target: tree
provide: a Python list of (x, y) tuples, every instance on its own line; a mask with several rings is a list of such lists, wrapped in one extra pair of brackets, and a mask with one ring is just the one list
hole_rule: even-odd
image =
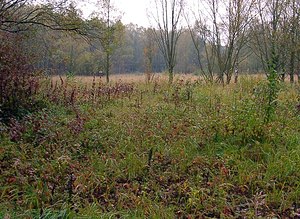
[(56, 30), (81, 31), (80, 27), (81, 21), (78, 11), (72, 3), (67, 0), (55, 1), (48, 1), (47, 4), (43, 4), (39, 1), (21, 0), (1, 0), (0, 5), (0, 30), (7, 32), (16, 33), (30, 30), (33, 27), (38, 25), (46, 27), (50, 29)]
[(299, 42), (300, 38), (300, 21), (299, 23), (300, 15), (300, 2), (296, 0), (289, 0), (288, 5), (285, 9), (285, 13), (284, 14), (285, 19), (284, 27), (286, 35), (285, 41), (288, 48), (287, 51), (288, 52), (287, 57), (289, 59), (288, 66), (287, 70), (288, 68), (291, 83), (294, 83), (294, 77), (297, 66), (298, 68), (298, 73), (300, 68), (299, 63), (300, 59), (299, 61), (300, 46)]
[(144, 36), (145, 28), (141, 27), (138, 26), (131, 23), (131, 24), (126, 25), (126, 36), (125, 38), (126, 42), (124, 43), (125, 47), (124, 49), (128, 51), (124, 51), (124, 54), (128, 55), (127, 56), (127, 60), (123, 61), (128, 62), (127, 67), (127, 71), (134, 72), (142, 72), (144, 71), (143, 60), (143, 56), (144, 40), (143, 42)]
[(288, 0), (266, 0), (264, 1), (258, 1), (256, 9), (260, 19), (253, 24), (252, 32), (254, 35), (255, 42), (251, 44), (253, 44), (256, 48), (257, 53), (261, 60), (264, 66), (266, 73), (268, 82), (265, 97), (266, 95), (266, 100), (265, 115), (264, 122), (267, 123), (270, 121), (275, 112), (279, 90), (279, 79), (284, 80), (285, 76), (285, 70), (286, 66), (285, 64), (287, 57), (288, 49), (286, 40), (287, 34), (284, 32), (286, 31), (285, 24), (285, 11), (288, 6)]
[(258, 15), (259, 19), (254, 21), (253, 23), (251, 32), (254, 40), (252, 43), (253, 49), (260, 58), (265, 70), (268, 77), (279, 77), (281, 71), (281, 77), (284, 78), (284, 70), (286, 51), (286, 46), (284, 29), (284, 10), (287, 5), (287, 1), (277, 0), (265, 0), (263, 1), (258, 1), (256, 4), (256, 12), (259, 16)]
[(176, 64), (177, 46), (178, 40), (182, 32), (182, 27), (180, 23), (183, 14), (184, 0), (154, 0), (155, 5), (156, 9), (156, 15), (151, 14), (157, 26), (157, 31), (154, 29), (153, 33), (160, 49), (163, 55), (166, 65), (168, 69), (169, 80), (170, 85), (173, 81), (174, 73), (174, 68)]
[(177, 49), (177, 53), (180, 54), (180, 59), (177, 59), (175, 70), (176, 72), (189, 73), (195, 72), (198, 66), (197, 65), (197, 57), (193, 42), (192, 41), (190, 33), (188, 29), (184, 28), (181, 35), (180, 39), (178, 41)]
[(103, 65), (106, 77), (106, 82), (109, 83), (109, 79), (112, 61), (111, 62), (112, 56), (116, 49), (122, 42), (122, 37), (124, 33), (124, 25), (121, 23), (120, 18), (116, 13), (116, 9), (112, 5), (110, 0), (100, 0), (96, 3), (99, 9), (99, 12), (95, 13), (89, 23), (90, 33), (89, 33), (92, 38), (100, 41), (101, 46), (105, 55), (102, 66)]
[(255, 1), (241, 0), (207, 0), (204, 4), (207, 7), (203, 7), (203, 0), (198, 2), (202, 7), (193, 13), (196, 21), (194, 27), (189, 26), (189, 27), (193, 42), (197, 52), (198, 61), (202, 75), (204, 76), (205, 80), (212, 82), (214, 79), (214, 72), (217, 71), (217, 81), (224, 83), (224, 75), (226, 78), (226, 83), (230, 83), (233, 73), (238, 73), (238, 68), (240, 61), (244, 59), (247, 55), (246, 53), (242, 53), (242, 50), (245, 46), (247, 42), (247, 32), (253, 16), (252, 11)]
[(145, 67), (146, 81), (149, 82), (151, 81), (153, 69), (153, 63), (154, 53), (156, 52), (156, 48), (154, 42), (155, 41), (153, 38), (153, 31), (156, 31), (149, 28), (145, 30), (145, 44), (143, 54), (144, 52), (144, 61)]
[(214, 80), (215, 62), (215, 54), (213, 53), (212, 46), (214, 43), (214, 39), (211, 32), (208, 29), (208, 28), (201, 18), (199, 17), (192, 28), (189, 24), (189, 29), (191, 36), (193, 44), (196, 50), (196, 54), (198, 65), (199, 65), (200, 73), (203, 77), (206, 82), (210, 82), (211, 84)]

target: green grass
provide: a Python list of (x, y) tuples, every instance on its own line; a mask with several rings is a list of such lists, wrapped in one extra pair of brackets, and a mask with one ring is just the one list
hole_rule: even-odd
[(239, 84), (226, 86), (179, 82), (171, 86), (163, 83), (155, 84), (135, 84), (133, 93), (110, 96), (101, 95), (90, 99), (84, 94), (78, 92), (75, 103), (67, 103), (62, 92), (58, 99), (50, 98), (47, 108), (37, 113), (33, 113), (8, 125), (1, 124), (0, 147), (1, 175), (0, 180), (0, 218), (92, 218), (183, 218), (192, 217), (221, 218), (296, 217), (300, 209), (300, 113), (296, 107), (299, 103), (300, 94), (298, 85), (282, 84), (276, 106), (276, 111), (269, 122), (265, 122), (266, 104), (265, 82), (258, 82), (250, 78), (243, 78)]

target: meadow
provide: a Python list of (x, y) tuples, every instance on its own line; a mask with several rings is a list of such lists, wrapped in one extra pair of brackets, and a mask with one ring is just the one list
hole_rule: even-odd
[(300, 84), (280, 83), (278, 95), (274, 104), (274, 111), (269, 111), (267, 81), (262, 77), (242, 76), (238, 83), (223, 86), (219, 84), (207, 84), (193, 76), (176, 77), (173, 84), (169, 85), (163, 76), (156, 77), (149, 83), (145, 83), (144, 76), (129, 77), (123, 78), (113, 78), (111, 83), (107, 85), (98, 78), (81, 78), (73, 77), (44, 79), (37, 97), (41, 103), (39, 110), (28, 112), (24, 116), (0, 123), (0, 218), (211, 218), (300, 218)]

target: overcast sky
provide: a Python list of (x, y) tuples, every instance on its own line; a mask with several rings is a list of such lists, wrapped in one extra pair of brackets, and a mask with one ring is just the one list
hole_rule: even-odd
[(137, 24), (141, 26), (149, 26), (149, 23), (147, 15), (147, 10), (150, 6), (150, 0), (114, 0), (115, 4), (118, 9), (124, 13), (122, 19), (123, 23), (127, 24), (131, 22), (135, 24)]
[[(149, 26), (149, 23), (147, 15), (147, 10), (150, 6), (150, 1), (152, 0), (112, 0), (113, 5), (121, 12), (123, 13), (122, 16), (122, 22), (125, 24), (133, 23), (142, 26), (146, 27)], [(96, 9), (93, 5), (94, 0), (90, 0), (91, 3), (80, 3), (79, 2), (78, 7), (83, 11), (84, 17), (88, 17), (89, 14)]]
[[(125, 25), (126, 24), (132, 23), (141, 26), (147, 27), (151, 26), (147, 14), (149, 11), (155, 14), (154, 0), (111, 0), (112, 5), (121, 12), (122, 12), (122, 21)], [(95, 3), (98, 0), (86, 0), (80, 1), (78, 0), (78, 8), (80, 8), (83, 12), (85, 18), (88, 18), (88, 15), (92, 12), (96, 10)], [(194, 0), (186, 0), (187, 6), (186, 4), (186, 9), (195, 9), (196, 5), (193, 4), (198, 1)], [(152, 24), (154, 24), (153, 22), (152, 20)], [(86, 2), (91, 2), (89, 3)]]

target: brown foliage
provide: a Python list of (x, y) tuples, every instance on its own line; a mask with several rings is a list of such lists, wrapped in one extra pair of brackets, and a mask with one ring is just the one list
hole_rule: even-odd
[(30, 57), (24, 50), (22, 46), (22, 36), (15, 34), (4, 33), (0, 33), (0, 118), (5, 120), (10, 117), (18, 115), (22, 109), (28, 109), (32, 108), (34, 104), (33, 97), (37, 92), (39, 86), (39, 82), (33, 70), (33, 66), (30, 64)]

